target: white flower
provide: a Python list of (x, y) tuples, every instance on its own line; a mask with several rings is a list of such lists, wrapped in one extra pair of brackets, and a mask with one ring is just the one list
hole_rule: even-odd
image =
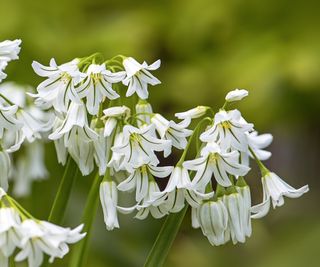
[(47, 77), (47, 79), (38, 85), (37, 89), (38, 93), (32, 96), (37, 97), (36, 103), (43, 106), (48, 108), (53, 106), (56, 111), (61, 112), (67, 112), (69, 105), (70, 101), (80, 104), (80, 98), (75, 87), (77, 85), (80, 83), (84, 76), (79, 70), (77, 65), (79, 61), (76, 59), (70, 62), (58, 66), (53, 58), (51, 59), (49, 67), (44, 66), (39, 63), (35, 61), (32, 64), (33, 69), (39, 76), (43, 77)]
[(226, 95), (225, 100), (228, 102), (232, 102), (241, 100), (245, 97), (248, 96), (248, 91), (244, 89), (236, 89), (232, 91), (231, 91)]
[(112, 133), (116, 128), (118, 121), (118, 119), (122, 119), (127, 118), (130, 114), (130, 109), (127, 107), (123, 105), (124, 106), (117, 106), (105, 109), (103, 112), (105, 115), (106, 120), (105, 125), (104, 132), (104, 136), (111, 136)]
[(68, 244), (77, 242), (85, 236), (85, 234), (79, 234), (83, 227), (82, 225), (78, 227), (73, 230), (66, 228), (59, 227), (55, 225), (44, 221), (36, 222), (31, 219), (27, 219), (22, 222), (18, 229), (19, 233), (23, 236), (20, 246), (21, 250), (15, 257), (15, 261), (22, 261), (26, 259), (28, 260), (28, 265), (34, 267), (38, 267), (42, 264), (44, 256), (43, 254), (46, 254), (50, 256), (50, 260), (51, 264), (55, 258), (63, 258), (69, 251)]
[(183, 165), (186, 169), (191, 170), (198, 171), (192, 181), (192, 186), (197, 187), (202, 193), (206, 186), (211, 180), (212, 174), (214, 174), (214, 177), (219, 184), (225, 187), (232, 185), (228, 175), (230, 174), (236, 176), (244, 176), (251, 169), (244, 165), (239, 164), (239, 154), (237, 151), (227, 152), (222, 152), (220, 148), (217, 144), (213, 143), (208, 143), (207, 146), (202, 149), (201, 153), (201, 157), (193, 160), (184, 162)]
[(243, 243), (245, 242), (246, 236), (251, 236), (251, 223), (250, 212), (251, 204), (250, 191), (248, 187), (247, 188), (239, 189), (240, 192), (234, 192), (230, 194), (223, 196), (223, 201), (228, 212), (229, 217), (228, 224), (231, 237), (234, 244), (238, 242)]
[[(259, 160), (266, 160), (270, 158), (272, 153), (263, 149), (270, 145), (273, 139), (273, 136), (270, 134), (264, 134), (258, 135), (258, 132), (254, 131), (250, 133), (246, 133), (247, 135), (248, 143), (250, 148), (252, 149)], [(251, 154), (250, 152), (250, 156), (253, 157)]]
[(105, 64), (97, 65), (92, 63), (88, 68), (86, 75), (87, 75), (83, 83), (77, 90), (80, 97), (86, 97), (86, 104), (88, 111), (91, 115), (95, 115), (98, 113), (100, 104), (103, 100), (104, 96), (111, 100), (118, 98), (119, 94), (112, 88), (112, 83), (117, 83), (123, 80), (126, 74), (124, 71), (113, 73), (111, 71), (107, 70)]
[(179, 212), (184, 206), (185, 200), (193, 207), (197, 207), (201, 204), (204, 199), (208, 199), (212, 197), (214, 193), (213, 192), (204, 194), (205, 193), (198, 192), (196, 188), (192, 186), (189, 175), (188, 171), (184, 167), (176, 166), (170, 176), (168, 183), (166, 187), (163, 191), (159, 193), (155, 193), (155, 198), (162, 198), (166, 195), (167, 196), (166, 205), (167, 209), (171, 212)]
[[(55, 140), (61, 138), (63, 135), (70, 134), (71, 131), (77, 130), (79, 134), (80, 138), (83, 138), (83, 140), (90, 141), (97, 138), (97, 134), (90, 128), (88, 124), (88, 120), (85, 107), (82, 103), (78, 104), (79, 103), (72, 102), (70, 105), (69, 109), (65, 118), (60, 126), (54, 130), (54, 132), (49, 135), (49, 139)], [(68, 143), (66, 143), (66, 146), (68, 146)]]
[(142, 204), (137, 207), (138, 211), (138, 212), (135, 217), (136, 218), (141, 220), (146, 219), (150, 212), (152, 216), (157, 219), (161, 218), (166, 215), (168, 214), (168, 210), (167, 205), (165, 201), (165, 197), (159, 198), (154, 198), (155, 195), (160, 192), (159, 186), (157, 184), (154, 180), (150, 180), (149, 183), (148, 191), (146, 196), (143, 200)]
[[(112, 155), (110, 160), (108, 163), (107, 167), (111, 168), (111, 171), (118, 172), (122, 168), (124, 164), (123, 164), (125, 156), (124, 154), (116, 153), (112, 151), (111, 150)], [(124, 139), (123, 132), (119, 132), (115, 134), (114, 145), (114, 147), (118, 147), (123, 145)]]
[(198, 221), (200, 225), (201, 229), (203, 233), (208, 239), (211, 244), (216, 246), (224, 244), (229, 240), (229, 235), (227, 231), (228, 225), (228, 212), (222, 200), (218, 199), (217, 201), (209, 201), (205, 202), (197, 209), (198, 213)]
[(248, 148), (248, 143), (246, 135), (246, 131), (251, 131), (253, 128), (253, 124), (249, 124), (244, 121), (241, 116), (241, 113), (237, 110), (227, 111), (221, 110), (215, 114), (213, 126), (200, 135), (200, 139), (205, 142), (215, 142), (220, 145), (223, 149), (228, 150), (229, 148), (234, 149), (245, 152), (247, 152)]
[(285, 182), (278, 176), (272, 172), (268, 172), (262, 177), (263, 193), (263, 202), (251, 208), (251, 212), (253, 213), (252, 218), (260, 218), (266, 215), (270, 208), (270, 202), (272, 201), (273, 208), (284, 205), (284, 196), (291, 198), (297, 198), (309, 191), (308, 184), (298, 189), (294, 188)]
[[(14, 251), (20, 244), (21, 237), (17, 231), (17, 229), (21, 223), (21, 220), (18, 213), (12, 208), (4, 208), (4, 207), (0, 209), (0, 252), (3, 256), (3, 261), (7, 263), (8, 262), (8, 258), (12, 255)], [(6, 265), (2, 265), (0, 266), (4, 266)]]
[[(104, 130), (103, 126), (102, 122), (97, 120), (98, 119), (93, 119), (91, 122), (91, 128), (98, 134), (98, 138), (94, 140), (93, 139), (94, 154), (94, 158), (97, 166), (98, 166), (100, 175), (104, 175), (104, 174), (106, 170), (109, 157), (110, 153), (111, 153), (112, 139), (111, 137), (105, 137), (104, 134)], [(101, 123), (102, 125), (98, 125)]]
[(145, 61), (141, 64), (131, 57), (129, 57), (123, 60), (123, 65), (125, 69), (127, 75), (123, 82), (124, 85), (128, 86), (128, 89), (126, 95), (128, 97), (132, 95), (136, 92), (138, 96), (142, 99), (148, 99), (148, 84), (155, 85), (162, 83), (148, 71), (153, 70), (157, 70), (160, 66), (160, 59), (149, 66)]
[(120, 183), (117, 188), (121, 191), (132, 191), (135, 187), (136, 189), (136, 194), (135, 198), (138, 203), (142, 200), (147, 196), (149, 184), (150, 176), (151, 175), (158, 178), (163, 178), (169, 176), (172, 171), (173, 167), (169, 166), (160, 166), (158, 167), (150, 165), (144, 165), (136, 169), (131, 173), (128, 178)]
[(9, 154), (4, 150), (0, 151), (0, 187), (7, 191), (8, 187), (8, 180), (10, 173), (11, 163)]
[(139, 99), (139, 100), (135, 107), (137, 115), (138, 120), (137, 123), (140, 128), (143, 124), (145, 124), (149, 125), (151, 122), (151, 116), (150, 116), (153, 112), (152, 105), (145, 100)]
[(119, 224), (117, 214), (117, 209), (118, 195), (117, 190), (116, 183), (112, 181), (103, 181), (100, 185), (100, 199), (103, 210), (104, 217), (104, 221), (106, 225), (107, 230), (112, 230), (115, 228), (119, 228)]
[(183, 149), (187, 146), (187, 141), (186, 137), (190, 136), (192, 134), (192, 130), (185, 129), (187, 128), (189, 124), (188, 120), (185, 120), (178, 124), (173, 121), (169, 121), (159, 114), (155, 114), (151, 119), (151, 122), (155, 125), (156, 129), (159, 134), (161, 139), (164, 139), (171, 140), (173, 146), (179, 149)]
[(14, 105), (8, 106), (4, 106), (0, 104), (0, 138), (2, 138), (4, 133), (4, 130), (11, 130), (15, 131), (19, 130), (22, 126), (22, 123), (17, 120), (16, 115), (18, 108), (18, 106)]
[(197, 107), (184, 112), (176, 113), (175, 115), (177, 118), (182, 120), (189, 119), (189, 120), (201, 117), (202, 116), (206, 113), (209, 108), (210, 107), (204, 106), (197, 106)]
[(114, 146), (112, 149), (113, 152), (124, 156), (123, 164), (125, 168), (129, 171), (133, 168), (135, 168), (145, 164), (158, 165), (159, 161), (156, 156), (155, 152), (164, 151), (165, 156), (169, 155), (171, 148), (171, 141), (158, 139), (153, 136), (154, 129), (154, 125), (150, 125), (144, 128), (140, 129), (134, 127), (130, 125), (126, 125), (123, 129), (123, 133), (124, 137), (122, 145)]
[(8, 40), (1, 42), (0, 43), (0, 82), (7, 76), (3, 71), (6, 67), (8, 62), (15, 60), (19, 58), (18, 55), (20, 51), (21, 47), (20, 49), (21, 40), (17, 39), (13, 41)]

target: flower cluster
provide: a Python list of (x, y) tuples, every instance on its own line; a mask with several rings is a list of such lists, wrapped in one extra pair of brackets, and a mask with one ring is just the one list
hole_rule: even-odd
[[(1, 168), (0, 185), (4, 190), (8, 190), (8, 179), (11, 175), (17, 183), (14, 190), (17, 195), (24, 195), (29, 193), (30, 185), (30, 181), (45, 176), (46, 171), (43, 162), (43, 149), (41, 145), (43, 138), (43, 133), (47, 132), (51, 127), (54, 118), (51, 113), (43, 110), (33, 104), (32, 101), (28, 101), (25, 93), (30, 87), (20, 86), (10, 82), (7, 82), (0, 85), (0, 137), (1, 141), (0, 148), (0, 164)], [(0, 65), (5, 67), (10, 60), (17, 59), (20, 48), (21, 40), (5, 41), (0, 44)], [(11, 159), (12, 153), (20, 149), (22, 144), (27, 147), (26, 152), (31, 153), (35, 152), (34, 157), (23, 160), (21, 156), (14, 168), (11, 164)], [(19, 179), (19, 172), (23, 175), (23, 179)], [(29, 165), (30, 161), (32, 161), (32, 166)], [(6, 78), (3, 74), (1, 78)]]
[(14, 260), (17, 262), (27, 260), (29, 267), (37, 267), (41, 266), (45, 255), (50, 256), (49, 261), (52, 263), (55, 258), (63, 258), (69, 251), (68, 245), (75, 243), (83, 238), (86, 234), (80, 233), (83, 227), (83, 224), (74, 229), (64, 228), (48, 222), (35, 219), (1, 188), (0, 189), (0, 265), (4, 267), (8, 266), (9, 257), (14, 255)]
[[(190, 205), (192, 210), (192, 226), (201, 229), (212, 245), (221, 245), (232, 239), (232, 243), (243, 242), (251, 235), (251, 218), (260, 218), (268, 212), (271, 200), (274, 207), (282, 205), (285, 197), (297, 197), (308, 191), (308, 185), (295, 190), (276, 175), (268, 170), (262, 162), (272, 155), (264, 149), (272, 142), (272, 134), (258, 134), (252, 123), (248, 123), (238, 109), (228, 109), (231, 103), (242, 100), (249, 94), (245, 89), (235, 89), (227, 94), (222, 108), (216, 113), (208, 106), (199, 106), (188, 111), (175, 114), (179, 121), (170, 120), (158, 113), (154, 113), (152, 106), (148, 101), (148, 86), (161, 83), (151, 72), (160, 66), (159, 60), (149, 66), (145, 61), (141, 64), (131, 57), (117, 56), (104, 62), (100, 55), (95, 54), (89, 57), (78, 59), (59, 65), (52, 59), (48, 68), (34, 61), (33, 68), (37, 74), (46, 78), (37, 88), (36, 103), (43, 107), (52, 109), (55, 115), (55, 121), (49, 138), (55, 142), (59, 162), (65, 163), (68, 154), (74, 159), (83, 175), (87, 175), (97, 166), (99, 174), (103, 177), (100, 187), (100, 196), (106, 227), (109, 231), (119, 227), (118, 212), (127, 213), (135, 212), (135, 218), (145, 219), (149, 214), (155, 218), (160, 218), (168, 214), (181, 211), (186, 205)], [(244, 178), (250, 170), (250, 158), (255, 160), (261, 170), (264, 200), (261, 204), (251, 205), (251, 189)], [(176, 164), (169, 166), (163, 166), (163, 159), (182, 150), (182, 155)], [(134, 204), (125, 207), (119, 204), (123, 193), (127, 194), (133, 191)], [(186, 160), (192, 152), (190, 148), (192, 144), (196, 144), (196, 157), (190, 160)], [(168, 181), (166, 186), (162, 191), (158, 185), (159, 179)]]

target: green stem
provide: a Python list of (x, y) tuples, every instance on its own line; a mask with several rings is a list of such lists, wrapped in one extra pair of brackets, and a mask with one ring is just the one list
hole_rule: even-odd
[(84, 223), (84, 227), (83, 232), (87, 233), (86, 237), (79, 242), (75, 245), (73, 251), (69, 265), (69, 267), (80, 267), (84, 266), (84, 263), (86, 258), (88, 245), (91, 234), (92, 225), (94, 221), (99, 202), (99, 187), (103, 177), (97, 173), (94, 180), (89, 193), (83, 214), (82, 223)]
[(60, 183), (59, 188), (54, 201), (48, 220), (49, 221), (53, 223), (60, 224), (62, 223), (68, 202), (73, 185), (78, 172), (78, 168), (76, 164), (72, 159), (69, 155), (62, 179)]
[(160, 231), (154, 244), (150, 252), (144, 265), (144, 267), (161, 267), (164, 263), (171, 247), (174, 241), (179, 230), (181, 224), (188, 208), (188, 205), (186, 205), (183, 210), (178, 213), (173, 213), (168, 216)]

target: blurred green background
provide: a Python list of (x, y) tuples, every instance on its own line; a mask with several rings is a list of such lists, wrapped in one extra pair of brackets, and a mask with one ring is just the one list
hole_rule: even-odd
[[(171, 114), (202, 104), (219, 108), (227, 91), (236, 87), (249, 89), (251, 95), (238, 106), (246, 119), (255, 123), (256, 129), (261, 132), (271, 132), (276, 139), (270, 148), (274, 156), (266, 164), (296, 188), (308, 183), (311, 191), (298, 200), (287, 199), (284, 207), (271, 212), (265, 219), (253, 222), (253, 235), (245, 244), (234, 246), (230, 244), (222, 247), (212, 247), (200, 231), (191, 228), (189, 214), (186, 219), (165, 265), (169, 267), (178, 266), (235, 266), (282, 267), (319, 266), (318, 252), (320, 248), (319, 179), (318, 175), (320, 139), (320, 33), (319, 1), (301, 1), (279, 0), (260, 1), (248, 0), (201, 0), (141, 1), (65, 0), (46, 1), (34, 0), (0, 0), (0, 40), (21, 38), (23, 42), (20, 61), (11, 63), (7, 69), (8, 79), (36, 86), (39, 81), (30, 66), (33, 59), (46, 64), (52, 56), (60, 63), (99, 51), (109, 58), (118, 54), (131, 55), (140, 61), (145, 60), (150, 63), (159, 58), (162, 60), (162, 68), (155, 74), (162, 81), (161, 85), (150, 89), (151, 99), (156, 111)], [(120, 216), (121, 230), (106, 232), (100, 209), (92, 238), (88, 267), (141, 266), (164, 220), (153, 220), (137, 221), (128, 216)], [(53, 146), (49, 143), (46, 160), (51, 174), (50, 180), (34, 184), (32, 197), (20, 201), (38, 217), (46, 219), (63, 170), (57, 163)], [(79, 223), (85, 199), (93, 177), (78, 177), (64, 225), (75, 226)], [(253, 170), (248, 177), (254, 188), (254, 203), (262, 200), (258, 174)], [(56, 260), (55, 266), (65, 266), (61, 261)]]

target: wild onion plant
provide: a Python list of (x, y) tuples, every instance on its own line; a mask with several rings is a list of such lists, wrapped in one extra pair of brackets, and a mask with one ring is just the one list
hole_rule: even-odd
[[(248, 96), (248, 90), (236, 89), (229, 92), (219, 110), (215, 112), (210, 106), (198, 106), (187, 111), (175, 114), (176, 121), (168, 119), (156, 111), (148, 101), (149, 87), (161, 83), (152, 73), (160, 67), (160, 59), (150, 65), (145, 62), (141, 63), (131, 57), (119, 55), (106, 60), (101, 54), (97, 53), (87, 57), (81, 58), (59, 65), (52, 58), (48, 67), (35, 61), (31, 64), (36, 74), (44, 78), (35, 90), (9, 83), (0, 84), (0, 136), (1, 140), (0, 163), (1, 169), (0, 186), (0, 266), (7, 266), (26, 259), (30, 267), (41, 267), (46, 254), (51, 262), (56, 258), (63, 258), (69, 251), (69, 244), (76, 243), (69, 263), (71, 267), (85, 267), (84, 262), (92, 224), (100, 198), (106, 229), (120, 228), (118, 213), (134, 213), (135, 218), (142, 220), (150, 215), (156, 219), (168, 216), (146, 261), (145, 266), (162, 266), (162, 265), (189, 206), (191, 210), (191, 223), (194, 228), (199, 228), (213, 246), (218, 246), (230, 242), (243, 244), (252, 233), (251, 220), (263, 217), (268, 213), (271, 204), (275, 208), (284, 204), (284, 197), (297, 198), (308, 191), (307, 185), (297, 189), (290, 186), (263, 164), (272, 154), (264, 149), (271, 143), (273, 138), (271, 134), (258, 134), (253, 125), (245, 120), (239, 110), (231, 108), (237, 102)], [(18, 196), (28, 194), (32, 180), (46, 177), (47, 171), (44, 165), (44, 142), (54, 141), (58, 162), (66, 167), (47, 222), (36, 219), (7, 194), (9, 176), (13, 181), (13, 193)], [(82, 224), (74, 230), (58, 226), (63, 218), (77, 170), (84, 176), (96, 172), (84, 211)], [(252, 205), (250, 188), (245, 179), (252, 162), (256, 163), (262, 173), (263, 201), (257, 205)], [(4, 71), (7, 63), (18, 58), (21, 40), (0, 42), (0, 82), (7, 77)], [(164, 167), (163, 160), (174, 152), (180, 159)], [(125, 206), (120, 204), (121, 197), (132, 193), (132, 202)], [(159, 179), (167, 182), (163, 191), (158, 185)], [(16, 153), (21, 147), (25, 148), (25, 156)]]

